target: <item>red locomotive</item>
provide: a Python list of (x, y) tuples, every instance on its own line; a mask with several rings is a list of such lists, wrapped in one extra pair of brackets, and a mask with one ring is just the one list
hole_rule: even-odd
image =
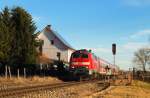
[(72, 53), (70, 60), (70, 67), (69, 65), (71, 72), (73, 72), (74, 75), (88, 75), (92, 76), (95, 75), (93, 76), (98, 75), (116, 75), (118, 71), (118, 68), (115, 66), (100, 58), (94, 55), (92, 52), (85, 49), (81, 49), (83, 50), (78, 50)]

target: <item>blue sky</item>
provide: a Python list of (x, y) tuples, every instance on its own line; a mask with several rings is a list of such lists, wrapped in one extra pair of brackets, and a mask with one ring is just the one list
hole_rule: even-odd
[(51, 24), (53, 29), (63, 36), (75, 49), (79, 49), (83, 48), (92, 49), (95, 54), (113, 63), (113, 59), (111, 51), (111, 47), (112, 43), (117, 43), (117, 49), (116, 62), (118, 66), (122, 69), (127, 69), (132, 66), (133, 52), (142, 47), (148, 47), (148, 36), (150, 36), (150, 0), (41, 0), (0, 0), (0, 7), (1, 11), (6, 5), (11, 8), (15, 6), (20, 6), (27, 10), (33, 17), (34, 21), (35, 21), (38, 28), (37, 31), (43, 29), (46, 25)]

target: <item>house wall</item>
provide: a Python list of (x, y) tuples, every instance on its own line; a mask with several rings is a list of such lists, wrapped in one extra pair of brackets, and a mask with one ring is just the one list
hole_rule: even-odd
[(70, 61), (71, 54), (75, 51), (73, 50), (68, 49), (68, 61)]
[[(43, 54), (47, 57), (51, 59), (58, 60), (57, 53), (58, 52), (62, 53), (61, 54), (61, 55), (60, 59), (66, 62), (69, 62), (71, 53), (72, 53), (72, 50), (67, 48), (52, 32), (48, 32), (44, 30), (43, 29), (43, 33), (42, 31), (39, 36), (38, 37), (38, 38), (43, 40), (44, 41), (43, 50)], [(52, 46), (51, 41), (52, 40), (54, 40), (54, 44)]]

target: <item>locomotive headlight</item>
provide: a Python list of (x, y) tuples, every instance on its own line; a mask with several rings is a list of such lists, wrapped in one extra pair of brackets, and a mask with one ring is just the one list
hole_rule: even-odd
[(81, 62), (82, 65), (90, 65), (90, 62)]
[(72, 65), (78, 65), (80, 63), (76, 62), (72, 62)]
[(85, 67), (88, 69), (88, 66)]
[(76, 67), (72, 66), (71, 68), (74, 69)]

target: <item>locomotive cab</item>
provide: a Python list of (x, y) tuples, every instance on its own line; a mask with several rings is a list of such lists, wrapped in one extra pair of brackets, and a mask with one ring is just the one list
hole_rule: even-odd
[(72, 53), (70, 61), (70, 69), (74, 74), (79, 75), (88, 75), (89, 74), (89, 70), (91, 63), (90, 59), (90, 55), (88, 51), (86, 50), (81, 50), (77, 51), (73, 53)]

